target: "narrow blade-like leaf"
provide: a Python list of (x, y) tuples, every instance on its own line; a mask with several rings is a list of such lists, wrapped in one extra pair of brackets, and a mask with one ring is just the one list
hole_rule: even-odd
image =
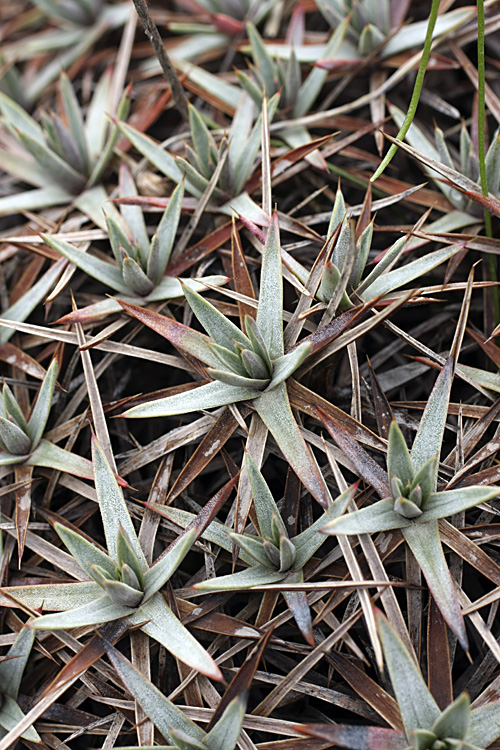
[(330, 496), (322, 475), (316, 463), (310, 450), (306, 444), (291, 411), (285, 384), (282, 383), (271, 391), (261, 394), (254, 402), (254, 406), (262, 420), (273, 436), (283, 454), (299, 478), (324, 509), (328, 508)]
[(160, 594), (156, 593), (129, 618), (133, 624), (140, 625), (142, 630), (161, 644), (178, 659), (190, 667), (215, 680), (222, 681), (222, 674), (212, 658), (208, 653), (174, 615)]
[(260, 285), (259, 301), (256, 320), (258, 329), (261, 334), (271, 359), (276, 359), (284, 355), (282, 310), (283, 298), (283, 288), (278, 218), (275, 213), (269, 226), (263, 256)]
[(64, 630), (79, 627), (89, 626), (116, 620), (131, 614), (136, 610), (120, 605), (114, 604), (108, 596), (105, 595), (90, 603), (78, 608), (39, 617), (30, 622), (30, 627), (35, 629), (52, 630)]
[(28, 433), (30, 437), (33, 448), (37, 446), (42, 436), (49, 416), (58, 370), (58, 364), (55, 358), (48, 369), (38, 393), (37, 400), (28, 423)]
[(437, 521), (430, 521), (425, 523), (414, 523), (410, 526), (402, 529), (403, 534), (423, 572), (430, 590), (444, 618), (457, 637), (464, 650), (468, 650), (468, 643), (462, 614), (453, 582), (443, 552), (439, 535)]

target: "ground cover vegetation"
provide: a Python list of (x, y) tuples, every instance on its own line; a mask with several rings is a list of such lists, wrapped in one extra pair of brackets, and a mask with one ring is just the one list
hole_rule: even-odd
[(0, 748), (238, 750), (483, 750), (500, 747), (500, 374), (500, 301), (496, 260), (500, 252), (500, 3), (496, 0), (261, 0), (4, 0), (0, 5), (0, 453)]

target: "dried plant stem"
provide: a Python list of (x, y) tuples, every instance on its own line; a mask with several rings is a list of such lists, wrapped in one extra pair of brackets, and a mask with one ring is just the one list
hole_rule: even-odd
[[(485, 158), (485, 68), (484, 45), (484, 0), (477, 0), (478, 34), (477, 52), (478, 56), (478, 155), (482, 196), (488, 197), (488, 189)], [(500, 323), (500, 300), (497, 286), (492, 288), (495, 327)], [(488, 264), (490, 280), (497, 282), (498, 278), (495, 257), (491, 252), (488, 256)], [(486, 208), (484, 212), (485, 232), (488, 237), (492, 238), (492, 225), (490, 212)]]
[[(409, 107), (403, 123), (396, 137), (396, 141), (403, 141), (413, 121), (417, 108), (430, 55), (432, 44), (432, 40), (440, 3), (440, 0), (432, 0), (432, 4), (429, 18), (423, 50), (417, 75)], [(385, 170), (395, 154), (397, 150), (397, 145), (393, 144), (390, 148), (385, 157), (371, 178), (371, 182), (375, 181)]]
[(157, 27), (152, 18), (145, 0), (133, 0), (135, 8), (145, 32), (153, 47), (155, 53), (162, 68), (164, 74), (171, 88), (174, 100), (184, 121), (189, 122), (188, 105), (187, 100), (182, 86), (175, 70), (166, 51)]

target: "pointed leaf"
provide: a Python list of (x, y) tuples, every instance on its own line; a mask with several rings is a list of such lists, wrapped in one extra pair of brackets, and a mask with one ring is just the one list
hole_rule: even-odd
[(460, 489), (452, 490), (431, 494), (430, 498), (425, 506), (421, 521), (425, 521), (433, 519), (445, 518), (467, 509), (496, 498), (500, 493), (500, 489), (493, 487), (471, 486)]
[(224, 347), (231, 351), (235, 350), (234, 342), (236, 341), (246, 348), (251, 349), (251, 343), (248, 337), (224, 315), (217, 310), (214, 306), (200, 295), (186, 287), (184, 293), (189, 305), (196, 317), (207, 332), (219, 345)]
[(138, 262), (132, 258), (127, 256), (123, 258), (122, 265), (122, 275), (123, 281), (131, 293), (145, 298), (154, 288), (154, 284), (148, 277)]
[(259, 586), (281, 582), (286, 576), (286, 574), (271, 569), (262, 565), (256, 565), (247, 569), (231, 574), (214, 578), (195, 584), (193, 588), (199, 591), (234, 591), (250, 589), (255, 586)]
[(432, 730), (437, 737), (442, 738), (452, 738), (460, 740), (465, 739), (469, 728), (470, 720), (470, 699), (466, 693), (463, 693), (443, 711), (433, 726)]
[(21, 456), (27, 456), (31, 448), (31, 441), (24, 431), (13, 422), (0, 416), (0, 435), (2, 442), (11, 454)]
[[(421, 419), (417, 433), (412, 446), (411, 457), (414, 471), (418, 472), (429, 459), (440, 455), (443, 436), (447, 417), (450, 394), (454, 371), (453, 357), (449, 357), (434, 386)], [(436, 468), (433, 490), (435, 488), (437, 479), (437, 463)]]
[(121, 307), (130, 315), (146, 325), (168, 340), (177, 347), (184, 349), (203, 362), (216, 368), (220, 366), (220, 360), (211, 350), (211, 339), (203, 334), (162, 315), (119, 300)]
[(2, 416), (7, 419), (11, 416), (13, 422), (25, 433), (28, 434), (26, 419), (17, 402), (12, 392), (7, 384), (4, 384), (2, 391)]
[(88, 173), (89, 157), (83, 122), (82, 112), (69, 79), (64, 70), (60, 76), (59, 80), (64, 109), (68, 121), (69, 129), (78, 148), (81, 160), (84, 166), (84, 171)]
[[(0, 726), (6, 730), (9, 731), (13, 729), (18, 725), (20, 721), (24, 719), (25, 715), (11, 696), (7, 695), (3, 695), (3, 703), (0, 712)], [(20, 736), (23, 738), (32, 742), (40, 743), (42, 740), (34, 728), (30, 727)]]
[(231, 386), (251, 389), (255, 389), (257, 393), (265, 389), (269, 381), (268, 377), (266, 380), (252, 378), (224, 370), (220, 370), (213, 368), (207, 368), (207, 373), (215, 380), (227, 384)]
[(220, 670), (208, 653), (174, 615), (160, 594), (156, 593), (132, 615), (128, 618), (135, 625), (141, 624), (141, 630), (161, 644), (178, 659), (190, 667), (215, 680), (222, 681), (222, 676)]
[(288, 574), (283, 584), (283, 595), (286, 602), (287, 606), (292, 614), (297, 625), (303, 636), (310, 646), (314, 647), (315, 643), (312, 628), (312, 623), (311, 614), (305, 591), (286, 590), (287, 583), (302, 583), (304, 579), (302, 571), (295, 571)]
[(389, 480), (391, 481), (394, 476), (398, 478), (404, 487), (412, 483), (414, 475), (413, 467), (408, 449), (403, 434), (396, 421), (393, 421), (390, 426), (388, 442), (387, 460)]
[(63, 612), (59, 612), (48, 615), (43, 615), (31, 621), (30, 626), (35, 629), (50, 630), (62, 630), (99, 624), (119, 619), (135, 612), (135, 609), (113, 603), (106, 594), (92, 602), (83, 606)]
[(89, 254), (62, 240), (43, 234), (42, 237), (47, 244), (54, 250), (62, 255), (90, 276), (105, 284), (118, 292), (126, 294), (130, 294), (131, 290), (124, 281), (121, 271), (118, 267)]
[(267, 551), (267, 545), (271, 542), (263, 542), (263, 540), (244, 534), (230, 533), (229, 536), (237, 547), (245, 551), (252, 560), (252, 564), (256, 563), (264, 566), (270, 569), (274, 569), (276, 567), (271, 561)]
[(95, 483), (108, 551), (111, 558), (116, 561), (118, 560), (117, 542), (121, 526), (126, 534), (141, 565), (146, 569), (146, 562), (127, 508), (122, 491), (108, 462), (103, 450), (95, 437), (92, 441), (92, 458), (94, 467)]
[(53, 183), (68, 190), (74, 194), (79, 193), (85, 187), (85, 178), (70, 166), (60, 157), (53, 151), (45, 145), (41, 144), (30, 136), (22, 132), (18, 132), (17, 137), (26, 150), (32, 155), (39, 165), (46, 171), (48, 184)]
[(91, 566), (99, 566), (109, 573), (113, 579), (116, 574), (116, 564), (109, 556), (82, 536), (71, 529), (66, 527), (59, 523), (55, 523), (54, 529), (80, 566), (91, 578), (95, 578), (93, 570)]
[(210, 750), (234, 750), (241, 730), (246, 708), (246, 701), (243, 696), (239, 696), (231, 701), (227, 707), (219, 720), (206, 736), (202, 743)]
[(162, 277), (169, 261), (179, 222), (181, 213), (182, 202), (184, 194), (184, 184), (182, 181), (175, 189), (170, 198), (168, 206), (158, 226), (157, 233), (158, 261), (157, 259), (156, 269), (151, 268), (148, 261), (148, 275), (158, 283)]
[(313, 351), (314, 345), (310, 342), (302, 342), (291, 351), (275, 360), (272, 365), (272, 379), (266, 390), (271, 390), (279, 384), (285, 381), (304, 361)]
[(28, 433), (30, 437), (33, 448), (37, 446), (43, 434), (49, 415), (58, 372), (58, 364), (55, 358), (48, 369), (38, 393), (37, 400), (31, 414), (28, 424)]
[(280, 243), (278, 218), (275, 213), (269, 226), (265, 246), (263, 252), (259, 299), (256, 323), (261, 334), (270, 358), (275, 360), (284, 354), (282, 309), (283, 299), (283, 290)]
[(34, 631), (24, 626), (19, 632), (15, 641), (6, 654), (7, 660), (0, 662), (0, 684), (2, 687), (2, 694), (10, 696), (13, 700), (17, 700), (22, 677), (25, 668), (29, 658), (34, 641), (35, 635)]
[(245, 459), (250, 484), (252, 492), (252, 496), (257, 516), (261, 536), (269, 541), (273, 541), (273, 517), (277, 521), (281, 529), (281, 534), (286, 534), (286, 528), (282, 520), (277, 506), (270, 490), (261, 472), (254, 461), (251, 456), (247, 453)]
[(166, 416), (189, 413), (195, 411), (213, 408), (255, 398), (261, 394), (253, 388), (247, 388), (228, 385), (219, 381), (213, 381), (192, 390), (154, 401), (149, 402), (126, 411), (123, 416), (132, 418), (143, 417)]
[(453, 582), (443, 552), (439, 536), (437, 521), (429, 521), (424, 523), (415, 523), (408, 527), (403, 528), (403, 535), (415, 556), (435, 600), (444, 618), (457, 637), (464, 650), (468, 650), (467, 638), (462, 614)]
[(182, 534), (170, 548), (157, 560), (153, 566), (146, 571), (144, 578), (144, 601), (146, 601), (166, 583), (180, 564), (193, 545), (197, 537), (197, 531), (193, 529)]
[(180, 183), (183, 178), (183, 172), (178, 166), (174, 157), (158, 145), (149, 137), (123, 122), (118, 122), (117, 125), (120, 130), (140, 153), (163, 174), (176, 183)]
[(394, 501), (391, 497), (378, 502), (373, 505), (351, 513), (348, 513), (330, 522), (322, 529), (323, 533), (330, 534), (345, 534), (347, 535), (369, 533), (368, 534), (391, 530), (406, 527), (410, 525), (410, 520), (397, 513), (394, 509)]
[(165, 738), (169, 737), (170, 728), (182, 731), (200, 741), (205, 738), (205, 732), (185, 716), (183, 712), (165, 696), (116, 649), (109, 644), (106, 645), (107, 654), (116, 671), (129, 692), (141, 706), (151, 720)]
[(291, 410), (285, 385), (282, 383), (271, 391), (261, 394), (254, 401), (254, 407), (276, 441), (280, 449), (296, 474), (322, 507), (327, 509), (330, 496), (321, 473), (311, 452), (303, 438)]
[(92, 463), (88, 460), (72, 453), (46, 440), (42, 439), (26, 461), (26, 465), (50, 468), (77, 476), (85, 478), (91, 479), (93, 475)]
[(405, 729), (408, 734), (415, 729), (424, 729), (431, 730), (433, 725), (440, 713), (438, 706), (428, 689), (416, 664), (399, 637), (383, 615), (378, 611), (377, 616), (377, 625), (385, 659)]

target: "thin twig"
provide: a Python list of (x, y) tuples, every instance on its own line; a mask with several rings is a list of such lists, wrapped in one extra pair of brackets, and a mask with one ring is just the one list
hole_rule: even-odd
[(145, 32), (152, 45), (157, 58), (162, 68), (164, 74), (171, 88), (174, 101), (184, 121), (189, 122), (188, 103), (182, 86), (175, 70), (166, 51), (157, 27), (152, 18), (145, 0), (133, 0), (135, 8)]

